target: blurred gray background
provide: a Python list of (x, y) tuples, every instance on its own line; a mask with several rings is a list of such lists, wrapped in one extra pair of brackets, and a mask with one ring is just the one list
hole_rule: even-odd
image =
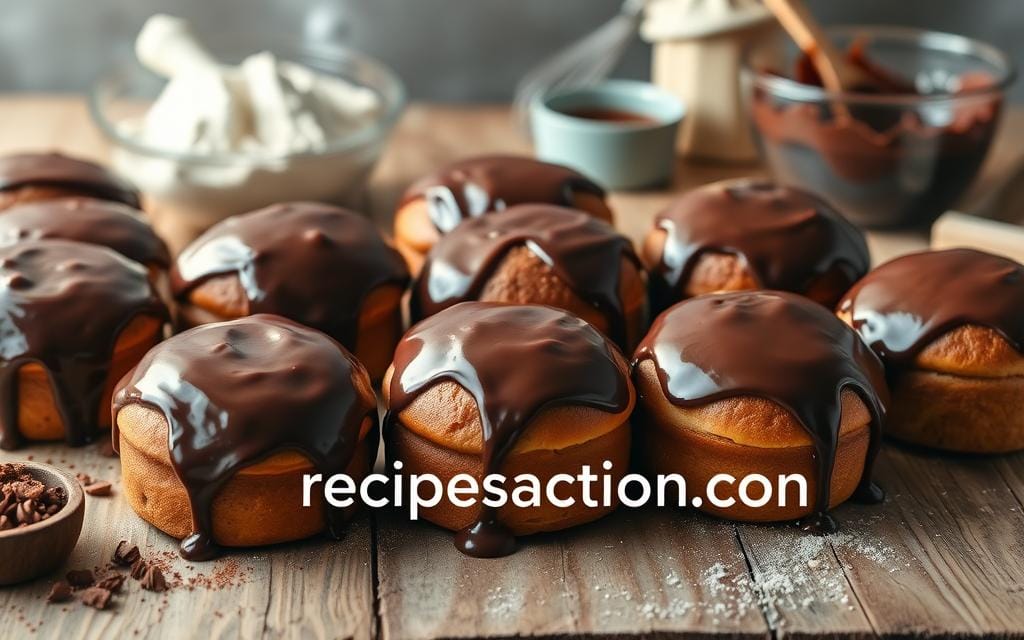
[[(395, 68), (405, 80), (414, 99), (451, 102), (506, 101), (520, 75), (562, 45), (590, 31), (613, 15), (622, 0), (178, 0), (0, 0), (0, 91), (79, 91), (87, 88), (99, 70), (113, 58), (131, 55), (131, 42), (146, 17), (160, 10), (193, 20), (201, 34), (212, 39), (219, 33), (266, 33), (287, 37), (340, 41), (377, 56)], [(894, 23), (955, 32), (987, 40), (1007, 50), (1019, 64), (1024, 61), (1024, 0), (808, 0), (823, 22)], [(642, 78), (648, 71), (649, 47), (637, 41), (623, 62), (617, 74)], [(1017, 83), (1013, 99), (1024, 102), (1024, 87)]]

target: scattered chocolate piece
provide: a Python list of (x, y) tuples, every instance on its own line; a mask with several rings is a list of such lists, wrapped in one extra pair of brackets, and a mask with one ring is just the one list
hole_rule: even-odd
[(148, 566), (146, 562), (139, 557), (130, 567), (130, 573), (131, 577), (137, 580), (141, 580), (145, 576)]
[(48, 603), (59, 603), (66, 602), (72, 599), (72, 588), (68, 581), (64, 580), (59, 580), (54, 583), (46, 599)]
[(92, 483), (93, 479), (87, 474), (80, 472), (75, 474), (75, 476), (78, 481), (83, 487)]
[(113, 448), (113, 444), (111, 439), (103, 439), (99, 447), (99, 451), (100, 455), (105, 457), (112, 458), (118, 457), (118, 455)]
[(112, 489), (111, 483), (106, 481), (95, 481), (84, 486), (84, 490), (87, 494), (92, 496), (103, 497), (111, 495)]
[(155, 592), (164, 592), (167, 588), (166, 580), (162, 572), (158, 567), (151, 565), (147, 567), (141, 580), (141, 585), (143, 589)]
[(119, 593), (125, 580), (125, 576), (118, 574), (110, 574), (96, 582), (96, 587), (102, 588), (114, 593)]
[(90, 587), (81, 592), (80, 599), (83, 604), (100, 610), (105, 609), (108, 605), (112, 594), (109, 590), (99, 587)]
[(71, 570), (66, 575), (66, 579), (71, 586), (79, 588), (92, 586), (94, 582), (94, 576), (92, 571), (88, 569), (81, 569), (79, 570)]
[(128, 567), (132, 567), (136, 562), (141, 561), (141, 554), (137, 545), (132, 545), (126, 540), (122, 540), (118, 542), (112, 557), (113, 562), (118, 565)]

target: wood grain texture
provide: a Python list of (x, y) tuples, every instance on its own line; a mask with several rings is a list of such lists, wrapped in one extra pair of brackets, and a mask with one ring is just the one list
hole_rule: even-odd
[[(410, 523), (390, 512), (355, 522), (344, 541), (319, 540), (231, 555), (212, 564), (191, 565), (173, 556), (176, 543), (139, 520), (121, 497), (116, 460), (102, 457), (92, 448), (71, 450), (55, 445), (0, 453), (0, 461), (32, 456), (116, 482), (112, 498), (87, 497), (85, 529), (69, 567), (105, 565), (118, 539), (131, 539), (147, 554), (169, 558), (170, 571), (205, 586), (216, 575), (224, 588), (178, 588), (162, 596), (143, 592), (130, 580), (113, 611), (94, 611), (79, 604), (45, 605), (48, 579), (0, 591), (4, 638), (206, 637), (215, 638), (295, 637), (412, 639), (490, 637), (703, 637), (1024, 636), (1024, 456), (965, 458), (930, 454), (887, 445), (878, 464), (878, 478), (890, 493), (884, 506), (843, 505), (837, 511), (842, 531), (826, 538), (810, 538), (787, 526), (730, 525), (686, 510), (621, 510), (596, 523), (571, 531), (528, 539), (519, 553), (502, 561), (473, 560), (453, 548), (450, 533), (422, 523)], [(474, 153), (529, 151), (504, 107), (435, 107), (413, 104), (401, 122), (367, 191), (367, 209), (386, 231), (400, 193), (410, 181), (439, 164)], [(0, 152), (56, 148), (100, 160), (108, 152), (77, 98), (28, 96), (0, 99)], [(646, 233), (652, 215), (679, 191), (711, 180), (758, 173), (758, 167), (679, 163), (672, 191), (611, 194), (620, 229), (637, 241)], [(1024, 112), (1013, 111), (982, 178), (961, 206), (967, 211), (1024, 156), (1020, 141)], [(927, 245), (921, 232), (868, 234), (875, 262)]]

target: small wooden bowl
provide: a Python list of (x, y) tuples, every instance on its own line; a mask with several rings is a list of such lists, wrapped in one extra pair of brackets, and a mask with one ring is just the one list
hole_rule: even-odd
[(49, 487), (56, 486), (63, 487), (66, 493), (67, 501), (63, 508), (47, 520), (24, 527), (0, 532), (0, 585), (7, 585), (27, 581), (53, 571), (65, 562), (76, 545), (83, 525), (85, 506), (84, 493), (78, 481), (69, 474), (52, 466), (34, 462), (19, 462), (31, 475)]

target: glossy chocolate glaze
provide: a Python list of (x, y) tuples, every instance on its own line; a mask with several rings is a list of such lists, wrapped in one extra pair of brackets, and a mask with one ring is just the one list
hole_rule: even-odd
[(166, 246), (144, 219), (140, 211), (118, 202), (88, 198), (61, 198), (17, 205), (6, 210), (0, 216), (0, 246), (5, 246), (26, 240), (63, 239), (104, 246), (114, 250), (126, 257), (148, 266), (153, 265), (165, 268), (170, 265), (170, 256)]
[(900, 257), (877, 267), (850, 290), (839, 305), (839, 311), (850, 316), (859, 333), (889, 365), (909, 365), (922, 349), (949, 331), (965, 325), (975, 325), (989, 328), (1000, 334), (1017, 350), (1024, 353), (1024, 266), (1012, 260), (970, 249), (953, 249), (942, 251), (928, 251)]
[(140, 208), (140, 199), (137, 190), (128, 183), (98, 164), (56, 153), (25, 153), (0, 157), (0, 191), (12, 190), (27, 186), (48, 186), (82, 191), (82, 195), (119, 202), (135, 208)]
[(622, 346), (625, 339), (624, 310), (619, 287), (623, 258), (634, 261), (638, 270), (642, 268), (629, 239), (619, 234), (608, 224), (580, 211), (545, 204), (528, 204), (511, 207), (499, 216), (484, 216), (466, 221), (444, 237), (432, 248), (414, 285), (410, 311), (414, 320), (429, 316), (460, 302), (476, 299), (508, 251), (515, 246), (525, 246), (548, 265), (559, 278), (579, 297), (599, 310), (607, 318), (611, 337)]
[(688, 192), (655, 217), (655, 227), (666, 232), (665, 244), (659, 255), (647, 256), (652, 269), (652, 296), (658, 309), (664, 309), (683, 297), (693, 269), (704, 253), (715, 252), (734, 254), (741, 259), (761, 288), (804, 293), (817, 279), (837, 269), (847, 280), (847, 288), (866, 273), (870, 266), (869, 252), (862, 233), (822, 199), (806, 192), (759, 179), (740, 179), (711, 184)]
[(857, 334), (825, 308), (798, 295), (773, 290), (705, 295), (677, 304), (659, 316), (634, 356), (634, 367), (646, 359), (654, 362), (663, 392), (670, 402), (681, 407), (699, 406), (727, 398), (750, 396), (767, 399), (783, 407), (806, 431), (812, 441), (817, 469), (817, 494), (814, 498), (814, 513), (800, 524), (804, 529), (822, 533), (835, 530), (836, 524), (828, 513), (831, 481), (841, 421), (841, 392), (848, 387), (861, 397), (872, 416), (870, 446), (856, 497), (866, 501), (880, 501), (884, 495), (871, 481), (871, 472), (878, 447), (888, 399), (883, 367), (878, 358)]
[(442, 233), (450, 233), (463, 219), (477, 217), (485, 213), (503, 210), (512, 205), (530, 203), (544, 203), (570, 207), (574, 205), (576, 191), (604, 197), (604, 189), (569, 167), (542, 162), (525, 156), (482, 156), (464, 160), (448, 165), (436, 173), (422, 178), (407, 189), (401, 204), (423, 197), (426, 201), (429, 215), (436, 228)]
[(18, 426), (19, 399), (17, 379), (22, 364), (37, 363), (47, 371), (57, 408), (64, 425), (67, 444), (78, 447), (93, 440), (98, 433), (97, 421), (115, 344), (122, 331), (136, 316), (143, 315), (165, 318), (167, 311), (151, 287), (144, 267), (104, 247), (60, 240), (28, 241), (0, 249), (0, 448), (13, 449), (23, 441)]
[[(393, 429), (400, 413), (424, 391), (439, 381), (451, 381), (463, 387), (476, 400), (482, 427), (482, 464), (484, 476), (499, 472), (505, 458), (529, 424), (543, 410), (559, 406), (585, 406), (616, 414), (628, 409), (631, 397), (627, 368), (616, 347), (598, 331), (574, 315), (546, 306), (465, 302), (449, 308), (417, 324), (403, 337), (396, 351), (385, 428)], [(496, 510), (482, 504), (476, 522), (456, 535), (456, 546), (469, 556), (496, 557), (514, 552), (515, 539), (496, 518)]]
[(195, 287), (213, 276), (236, 274), (249, 302), (249, 313), (271, 313), (281, 315), (325, 332), (352, 350), (356, 346), (358, 323), (364, 298), (377, 287), (390, 284), (405, 287), (409, 277), (404, 261), (384, 240), (369, 220), (355, 213), (327, 204), (297, 202), (274, 205), (251, 213), (226, 219), (205, 232), (179, 255), (171, 273), (172, 290), (178, 300), (184, 302)]
[[(212, 506), (217, 494), (238, 470), (286, 451), (296, 451), (306, 456), (323, 477), (344, 472), (358, 444), (360, 428), (365, 419), (376, 420), (376, 403), (364, 368), (329, 336), (276, 315), (256, 315), (232, 321), (202, 325), (178, 335), (154, 347), (120, 383), (113, 402), (113, 446), (118, 447), (117, 413), (128, 404), (143, 404), (161, 412), (167, 422), (169, 451), (172, 464), (189, 497), (194, 531), (180, 543), (181, 556), (192, 559), (207, 559), (219, 553), (213, 537)], [(340, 536), (344, 522), (341, 510), (327, 509), (330, 533)]]

